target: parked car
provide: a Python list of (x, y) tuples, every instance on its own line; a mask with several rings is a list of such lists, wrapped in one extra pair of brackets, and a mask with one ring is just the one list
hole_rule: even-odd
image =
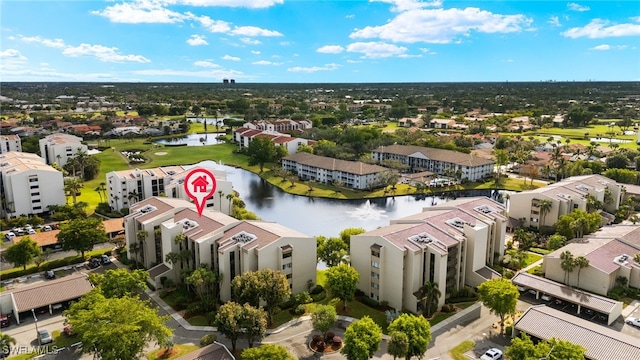
[(102, 255), (101, 257), (101, 261), (102, 265), (107, 265), (111, 263), (111, 260), (109, 256), (107, 255)]
[(31, 235), (36, 234), (36, 232), (33, 228), (29, 228), (28, 230), (27, 228), (27, 234)]
[(0, 315), (0, 328), (2, 328), (10, 326), (10, 321), (8, 317), (9, 316), (4, 315)]
[(54, 279), (56, 277), (55, 272), (51, 270), (46, 270), (48, 271), (45, 271), (44, 275), (46, 279)]
[(44, 232), (51, 231), (52, 229), (52, 227), (48, 225), (47, 225), (43, 227), (42, 230)]
[(629, 318), (626, 318), (625, 322), (630, 325), (635, 326), (640, 328), (640, 318), (631, 317), (627, 317)]
[(503, 354), (501, 350), (496, 348), (492, 348), (486, 351), (484, 355), (482, 355), (480, 359), (483, 360), (497, 360), (502, 359)]
[(89, 269), (93, 269), (96, 268), (100, 266), (100, 260), (96, 258), (91, 258), (87, 264), (87, 266)]
[(10, 231), (5, 234), (5, 239), (9, 241), (14, 239), (16, 236), (16, 234), (15, 233)]
[(542, 301), (549, 302), (552, 300), (552, 297), (546, 294), (542, 294), (540, 298)]
[(45, 329), (39, 329), (38, 332), (38, 340), (41, 345), (48, 344), (53, 342), (53, 339), (49, 332)]

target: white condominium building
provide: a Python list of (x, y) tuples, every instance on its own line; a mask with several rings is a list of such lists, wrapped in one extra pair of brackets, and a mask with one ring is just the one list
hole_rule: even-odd
[(372, 158), (379, 162), (386, 160), (396, 160), (409, 167), (409, 172), (416, 172), (429, 171), (441, 175), (445, 175), (454, 177), (459, 175), (459, 179), (466, 179), (470, 181), (479, 181), (492, 176), (495, 161), (486, 159), (469, 154), (450, 150), (406, 145), (391, 145), (389, 146), (381, 146), (372, 151)]
[(395, 220), (388, 226), (351, 237), (350, 253), (351, 265), (361, 274), (357, 288), (376, 301), (387, 301), (391, 307), (398, 309), (406, 309), (416, 312), (419, 307), (419, 289), (427, 282), (437, 283), (442, 295), (439, 299), (439, 306), (444, 304), (446, 294), (459, 289), (467, 285), (476, 287), (486, 280), (501, 276), (487, 266), (500, 259), (503, 254), (507, 219), (503, 205), (486, 197), (479, 198), (464, 198), (436, 206), (425, 208), (421, 213)]
[(86, 144), (82, 144), (82, 138), (73, 135), (62, 133), (56, 133), (39, 140), (40, 152), (47, 165), (55, 163), (62, 167), (66, 164), (69, 159), (74, 157), (78, 151), (86, 152), (88, 148)]
[(109, 204), (115, 211), (124, 208), (129, 208), (137, 202), (155, 196), (163, 196), (188, 200), (189, 198), (184, 189), (183, 185), (184, 179), (192, 168), (205, 168), (213, 173), (217, 185), (215, 194), (207, 200), (206, 207), (231, 215), (232, 206), (231, 199), (227, 197), (233, 192), (232, 183), (226, 180), (226, 172), (209, 167), (196, 165), (197, 166), (173, 166), (145, 169), (132, 169), (109, 172), (106, 176), (106, 184)]
[(1, 208), (2, 216), (8, 218), (21, 215), (41, 214), (48, 211), (48, 205), (62, 205), (66, 203), (64, 187), (63, 174), (49, 165), (45, 164), (44, 160), (35, 154), (18, 152), (10, 152), (0, 155), (0, 189), (2, 200)]
[(22, 152), (21, 140), (18, 135), (0, 135), (0, 155), (9, 152)]
[[(138, 259), (149, 271), (150, 279), (158, 289), (162, 286), (162, 278), (172, 279), (175, 283), (179, 281), (178, 274), (183, 270), (193, 270), (204, 265), (223, 274), (223, 279), (220, 285), (221, 300), (226, 301), (231, 299), (231, 282), (235, 276), (247, 272), (268, 268), (282, 271), (289, 281), (293, 293), (305, 291), (308, 280), (314, 281), (316, 274), (316, 242), (314, 238), (290, 229), (276, 223), (257, 221), (240, 221), (219, 212), (206, 209), (200, 218), (194, 205), (184, 200), (159, 197), (153, 197), (135, 204), (131, 209), (131, 213), (125, 217), (125, 230), (127, 246), (131, 250), (131, 244), (139, 243), (142, 250), (137, 254), (130, 254), (132, 258), (138, 255)], [(174, 264), (165, 260), (168, 253), (177, 253), (188, 254), (183, 261)], [(184, 235), (184, 240), (176, 239), (177, 235)]]
[[(589, 201), (597, 201), (602, 204), (605, 211), (613, 213), (618, 209), (623, 193), (623, 186), (610, 178), (595, 174), (570, 177), (551, 185), (536, 189), (512, 194), (509, 203), (509, 217), (516, 219), (524, 219), (524, 226), (538, 227), (543, 226), (553, 226), (560, 216), (570, 213), (577, 209), (585, 211), (589, 209)], [(540, 206), (544, 200), (551, 201), (551, 208), (543, 212)]]

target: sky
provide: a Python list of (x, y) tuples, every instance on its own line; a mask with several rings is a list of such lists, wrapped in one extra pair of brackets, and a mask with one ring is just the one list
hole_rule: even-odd
[(479, 0), (474, 1), (406, 0), (331, 0), (327, 1), (297, 0), (72, 0), (60, 1), (38, 0), (0, 0), (0, 81), (175, 82), (221, 83), (223, 79), (233, 79), (238, 83), (328, 83), (556, 81), (640, 81), (640, 1)]

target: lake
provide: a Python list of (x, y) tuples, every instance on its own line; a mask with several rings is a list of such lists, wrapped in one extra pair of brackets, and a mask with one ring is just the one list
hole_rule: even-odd
[[(223, 143), (226, 141), (217, 139), (217, 137), (221, 135), (225, 135), (225, 133), (208, 133), (206, 134), (192, 134), (180, 137), (159, 139), (154, 141), (155, 143), (162, 144), (168, 146), (194, 146), (214, 145)], [(204, 145), (202, 141), (200, 140), (204, 140)]]

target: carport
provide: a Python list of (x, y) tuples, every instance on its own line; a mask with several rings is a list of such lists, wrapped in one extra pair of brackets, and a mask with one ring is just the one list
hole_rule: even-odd
[(33, 310), (44, 308), (48, 308), (49, 315), (53, 312), (53, 305), (77, 299), (89, 292), (93, 288), (87, 277), (84, 273), (78, 273), (53, 280), (42, 282), (32, 285), (8, 291), (2, 294), (0, 301), (3, 312), (11, 311), (15, 316), (16, 321), (19, 325), (21, 314), (29, 313)]
[(640, 343), (638, 339), (604, 326), (595, 324), (591, 322), (543, 305), (531, 306), (514, 324), (512, 337), (516, 337), (521, 332), (526, 333), (532, 337), (541, 340), (547, 340), (554, 338), (565, 340), (575, 344), (583, 346), (586, 350), (586, 359), (601, 360), (640, 359)]
[(577, 306), (576, 314), (580, 315), (585, 308), (605, 316), (607, 325), (611, 325), (621, 314), (623, 306), (622, 302), (613, 300), (605, 297), (581, 291), (551, 280), (524, 272), (521, 272), (512, 278), (512, 284), (537, 291), (537, 298), (539, 298), (541, 293), (549, 295), (554, 298)]

